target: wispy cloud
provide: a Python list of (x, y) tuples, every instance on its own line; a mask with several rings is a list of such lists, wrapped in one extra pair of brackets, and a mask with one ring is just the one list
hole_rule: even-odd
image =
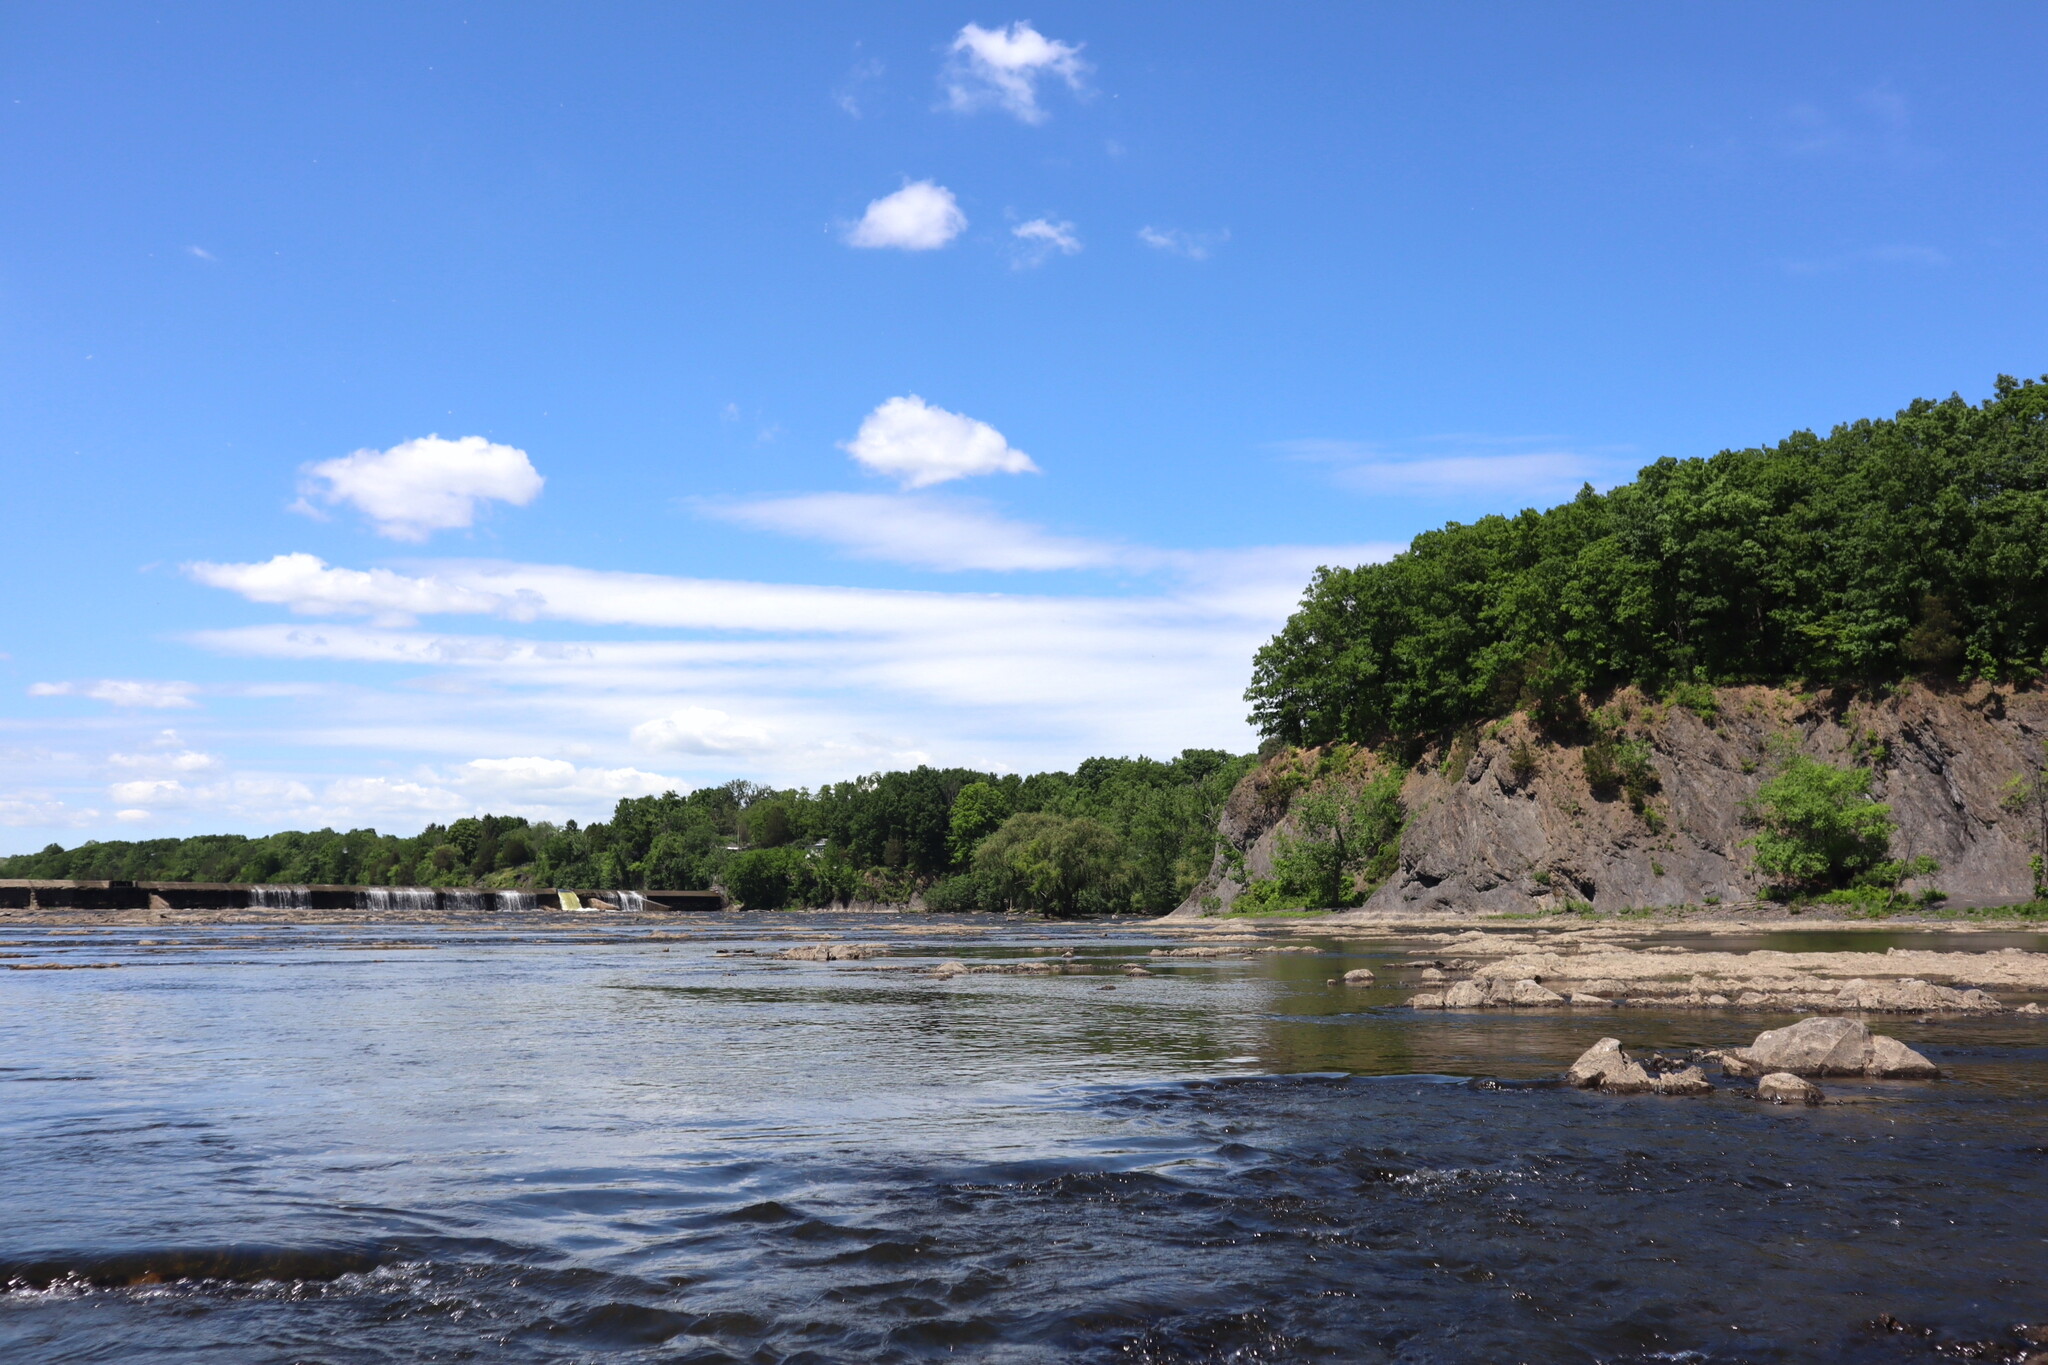
[(1136, 235), (1140, 242), (1153, 249), (1192, 260), (1204, 260), (1209, 258), (1214, 249), (1231, 239), (1227, 229), (1212, 232), (1196, 233), (1174, 228), (1162, 228), (1148, 225), (1139, 228)]
[(968, 221), (952, 191), (927, 179), (907, 184), (901, 190), (870, 202), (862, 218), (848, 229), (845, 236), (847, 244), (856, 248), (926, 251), (944, 247), (965, 230)]
[[(1448, 436), (1417, 441), (1424, 451), (1397, 452), (1366, 442), (1311, 439), (1278, 442), (1271, 448), (1292, 458), (1328, 465), (1333, 481), (1350, 490), (1373, 495), (1439, 499), (1480, 495), (1495, 500), (1560, 501), (1571, 496), (1583, 484), (1607, 485), (1626, 477), (1627, 460), (1611, 452), (1594, 453), (1543, 447), (1539, 439)], [(1500, 449), (1519, 445), (1538, 448)]]
[(1811, 275), (1837, 272), (1862, 267), (1900, 266), (1924, 269), (1943, 269), (1951, 264), (1950, 256), (1938, 249), (1922, 245), (1894, 243), (1816, 257), (1783, 261), (1785, 272), (1796, 275)]
[(1049, 79), (1060, 81), (1077, 94), (1085, 90), (1084, 77), (1089, 68), (1080, 58), (1081, 46), (1045, 37), (1029, 23), (1019, 21), (1005, 28), (986, 29), (970, 22), (957, 33), (941, 78), (950, 108), (961, 113), (996, 107), (1029, 124), (1043, 123), (1049, 116), (1037, 99), (1039, 84)]
[(857, 119), (863, 117), (864, 111), (861, 101), (866, 87), (881, 78), (885, 67), (878, 59), (864, 59), (856, 62), (833, 91), (834, 102), (846, 115)]
[(193, 684), (175, 681), (104, 679), (87, 683), (61, 682), (36, 682), (27, 687), (27, 695), (39, 697), (80, 695), (123, 708), (166, 709), (192, 708), (199, 704), (192, 698), (197, 689)]
[(1056, 222), (1046, 218), (1036, 218), (1012, 227), (1012, 235), (1020, 245), (1012, 263), (1019, 268), (1035, 267), (1042, 264), (1054, 254), (1071, 255), (1079, 253), (1083, 247), (1072, 222)]
[(724, 504), (701, 504), (703, 514), (759, 529), (831, 544), (857, 557), (938, 570), (1037, 571), (1099, 568), (1129, 564), (1133, 554), (1117, 546), (1082, 538), (1052, 535), (1039, 527), (1009, 519), (978, 504), (929, 496), (843, 493), (821, 493)]

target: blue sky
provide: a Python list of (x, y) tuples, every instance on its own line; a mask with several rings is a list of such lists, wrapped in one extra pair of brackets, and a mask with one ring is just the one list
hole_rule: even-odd
[(134, 5), (0, 9), (0, 487), (8, 517), (0, 639), (0, 852), (93, 838), (364, 823), (402, 832), (479, 808), (591, 819), (622, 795), (743, 777), (802, 785), (923, 761), (1031, 771), (1109, 754), (1252, 745), (1240, 698), (1252, 651), (1282, 619), (1315, 564), (1380, 557), (1425, 526), (1554, 501), (1664, 455), (1705, 455), (2044, 370), (2048, 12), (2037, 6), (1068, 6)]

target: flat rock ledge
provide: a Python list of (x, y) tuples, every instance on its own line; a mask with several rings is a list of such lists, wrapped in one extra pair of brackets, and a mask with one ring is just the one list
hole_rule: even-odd
[(886, 945), (861, 943), (816, 943), (788, 948), (774, 954), (774, 959), (800, 961), (836, 961), (863, 960), (883, 955), (887, 950)]
[[(1768, 988), (1719, 981), (1661, 982), (1600, 979), (1558, 981), (1566, 991), (1553, 990), (1534, 977), (1514, 979), (1483, 969), (1481, 974), (1439, 992), (1423, 992), (1407, 1001), (1413, 1009), (1467, 1009), (1544, 1006), (1669, 1009), (1731, 1009), (1774, 1012), (1951, 1013), (1982, 1014), (2004, 1012), (2008, 1007), (1981, 989), (1956, 989), (1913, 978), (1890, 982), (1874, 982), (1859, 978), (1840, 983), (1787, 989), (1775, 984)], [(2029, 1004), (2016, 1012), (2033, 1015), (2043, 1011)]]

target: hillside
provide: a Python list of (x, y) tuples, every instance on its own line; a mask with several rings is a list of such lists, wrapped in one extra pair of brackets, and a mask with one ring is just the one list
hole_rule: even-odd
[(1426, 531), (1388, 563), (1319, 570), (1293, 617), (1257, 655), (1247, 699), (1262, 733), (1295, 746), (1442, 738), (1461, 727), (1524, 707), (1550, 728), (1576, 724), (1581, 696), (1632, 685), (1662, 696), (1679, 685), (1889, 683), (1912, 677), (2017, 681), (2048, 669), (2048, 383), (2000, 378), (1987, 402), (1917, 400), (1892, 418), (1841, 424), (1824, 437), (1801, 431), (1770, 447), (1725, 451), (1706, 459), (1661, 459), (1605, 495), (1587, 487), (1570, 503)]
[[(1282, 750), (1237, 784), (1220, 818), (1221, 847), (1210, 874), (1175, 913), (1192, 916), (1322, 899), (1301, 894), (1320, 846), (1325, 867), (1332, 861), (1332, 810), (1357, 809), (1342, 896), (1368, 913), (1406, 911), (1529, 912), (1587, 903), (1598, 911), (1753, 901), (1784, 883), (1759, 868), (1755, 840), (1767, 824), (1757, 799), (1768, 783), (1802, 758), (1825, 765), (1826, 773), (1868, 774), (1868, 796), (1848, 803), (1857, 811), (1882, 802), (1894, 827), (1876, 850), (1893, 864), (1865, 870), (1866, 890), (1908, 897), (1939, 892), (1952, 907), (2012, 904), (2035, 897), (2043, 830), (2041, 771), (2048, 728), (2048, 691), (2005, 685), (1913, 683), (1889, 688), (1813, 693), (1757, 686), (1688, 689), (1682, 705), (1621, 688), (1571, 738), (1557, 739), (1524, 710), (1421, 749), (1411, 764), (1344, 745)], [(1398, 792), (1397, 836), (1386, 849), (1367, 848), (1375, 789)], [(1822, 894), (1831, 880), (1821, 875), (1803, 889)], [(1913, 872), (1920, 859), (1933, 859), (1935, 870)]]

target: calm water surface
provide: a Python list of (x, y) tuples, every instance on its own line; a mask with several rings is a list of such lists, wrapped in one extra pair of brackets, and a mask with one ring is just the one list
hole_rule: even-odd
[[(1883, 1024), (1951, 1071), (1937, 1083), (1835, 1083), (1817, 1111), (1756, 1106), (1735, 1086), (1699, 1100), (1589, 1095), (1543, 1084), (1603, 1032), (1640, 1046), (1732, 1045), (1785, 1019), (1720, 1013), (1408, 1013), (1394, 944), (1311, 937), (1325, 953), (1162, 964), (1135, 981), (1114, 969), (1159, 943), (1148, 929), (805, 918), (816, 931), (893, 944), (887, 959), (826, 964), (767, 961), (788, 922), (730, 917), (662, 931), (184, 929), (9, 937), (9, 964), (120, 962), (118, 970), (0, 972), (0, 1359), (11, 1362), (760, 1361), (1899, 1361), (2013, 1357), (2016, 1325), (2048, 1319), (2048, 1022), (2014, 1019)], [(931, 978), (896, 969), (946, 959), (1039, 960), (1068, 951), (1097, 974)], [(1325, 980), (1359, 964), (1380, 971), (1382, 990), (1331, 988)]]

